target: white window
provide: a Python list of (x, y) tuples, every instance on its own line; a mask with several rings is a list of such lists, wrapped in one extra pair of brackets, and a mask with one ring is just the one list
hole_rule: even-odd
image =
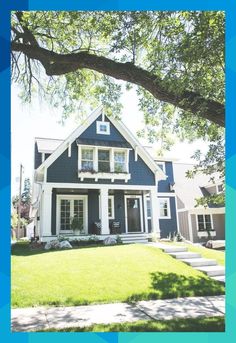
[(99, 149), (98, 152), (98, 172), (110, 172), (110, 152), (109, 150)]
[(169, 198), (160, 198), (158, 199), (159, 205), (159, 217), (162, 219), (169, 219), (171, 218), (170, 207), (170, 202)]
[(146, 211), (147, 219), (151, 219), (151, 203), (150, 198), (147, 198), (146, 201)]
[(97, 125), (96, 127), (97, 131), (96, 129), (97, 134), (111, 135), (110, 134), (110, 124), (109, 122), (97, 121), (96, 124)]
[(212, 220), (211, 219), (211, 215), (209, 214), (205, 215), (197, 215), (197, 221), (198, 227), (198, 231), (209, 231), (213, 230)]
[(222, 193), (223, 191), (223, 184), (219, 184), (218, 186), (217, 184), (217, 193)]
[(114, 151), (114, 172), (118, 173), (122, 172), (126, 172), (126, 155), (124, 151)]
[[(115, 218), (114, 207), (114, 196), (108, 196), (108, 219), (113, 219)], [(99, 198), (99, 219), (101, 219), (101, 204), (100, 195)]]
[(57, 202), (57, 222), (58, 232), (66, 233), (67, 232), (79, 231), (80, 233), (85, 232), (87, 223), (86, 222), (86, 196), (82, 196), (60, 195), (59, 194)]
[(93, 149), (86, 148), (82, 148), (81, 151), (81, 170), (84, 171), (92, 171), (94, 169), (94, 165), (93, 156), (94, 156)]

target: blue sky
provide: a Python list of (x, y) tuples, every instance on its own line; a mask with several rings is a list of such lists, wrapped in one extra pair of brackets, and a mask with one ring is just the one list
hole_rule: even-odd
[[(23, 104), (18, 95), (20, 90), (14, 85), (12, 85), (11, 104), (11, 154), (12, 152), (11, 165), (12, 195), (17, 194), (19, 185), (16, 179), (19, 175), (20, 162), (24, 168), (24, 178), (28, 177), (32, 178), (33, 174), (33, 163), (34, 141), (34, 137), (66, 138), (75, 128), (78, 124), (75, 119), (75, 115), (72, 114), (66, 121), (64, 127), (59, 123), (63, 109), (57, 108), (52, 108), (49, 104), (42, 101), (36, 96), (31, 104)], [(134, 91), (125, 91), (122, 97), (123, 110), (122, 113), (122, 120), (125, 124), (134, 134), (143, 127), (142, 116), (138, 109), (136, 96)], [(176, 142), (171, 151), (166, 153), (165, 156), (177, 158), (181, 162), (193, 162), (190, 158), (195, 150), (200, 149), (205, 150), (206, 146), (202, 141), (199, 140), (190, 145), (188, 142), (182, 143)], [(144, 144), (151, 145), (143, 141)], [(126, 115), (131, 113), (133, 115)]]

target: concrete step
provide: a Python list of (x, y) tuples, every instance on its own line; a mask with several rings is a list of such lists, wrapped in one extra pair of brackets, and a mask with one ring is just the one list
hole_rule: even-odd
[(188, 259), (199, 258), (202, 256), (198, 253), (188, 252), (177, 252), (173, 253), (170, 253), (168, 254), (176, 258), (177, 259)]
[(220, 275), (222, 276), (216, 276), (210, 277), (213, 279), (220, 282), (225, 283), (225, 275)]
[(224, 276), (225, 274), (225, 268), (221, 266), (217, 265), (215, 266), (210, 266), (194, 267), (194, 268), (199, 270), (205, 273), (209, 276)]
[(123, 244), (137, 243), (141, 243), (144, 244), (148, 243), (148, 240), (143, 239), (141, 240), (122, 240)]
[(164, 247), (162, 250), (167, 253), (183, 252), (187, 252), (187, 248), (185, 247)]
[(193, 267), (204, 266), (208, 266), (217, 265), (217, 264), (216, 260), (203, 258), (191, 258), (187, 259), (182, 259), (180, 260), (188, 264)]

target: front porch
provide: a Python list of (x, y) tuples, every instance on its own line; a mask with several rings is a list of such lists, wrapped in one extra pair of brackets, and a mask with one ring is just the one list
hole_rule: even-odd
[[(44, 188), (42, 194), (40, 213), (38, 225), (39, 229), (39, 234), (43, 242), (51, 239), (60, 235), (77, 238), (87, 237), (95, 233), (94, 228), (95, 223), (100, 225), (100, 231), (96, 233), (101, 239), (119, 233), (123, 239), (129, 241), (126, 236), (135, 237), (140, 237), (140, 240), (147, 239), (148, 234), (154, 233), (160, 237), (159, 222), (157, 214), (157, 196), (156, 187), (150, 186), (107, 185), (81, 184), (47, 184)], [(120, 227), (117, 232), (111, 229), (114, 223)]]

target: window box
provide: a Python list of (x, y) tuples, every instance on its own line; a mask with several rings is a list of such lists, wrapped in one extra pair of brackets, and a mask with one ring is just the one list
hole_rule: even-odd
[(209, 231), (209, 233), (206, 231), (198, 231), (197, 235), (201, 238), (202, 237), (208, 237), (210, 235), (212, 237), (216, 236), (216, 232), (214, 231)]
[(106, 172), (101, 172), (89, 171), (91, 172), (81, 170), (80, 172), (79, 170), (78, 176), (81, 181), (84, 181), (84, 179), (94, 179), (97, 183), (98, 179), (110, 179), (113, 183), (114, 181), (115, 180), (123, 180), (128, 183), (128, 179), (129, 181), (131, 177), (130, 173), (118, 173), (112, 172), (104, 173)]

